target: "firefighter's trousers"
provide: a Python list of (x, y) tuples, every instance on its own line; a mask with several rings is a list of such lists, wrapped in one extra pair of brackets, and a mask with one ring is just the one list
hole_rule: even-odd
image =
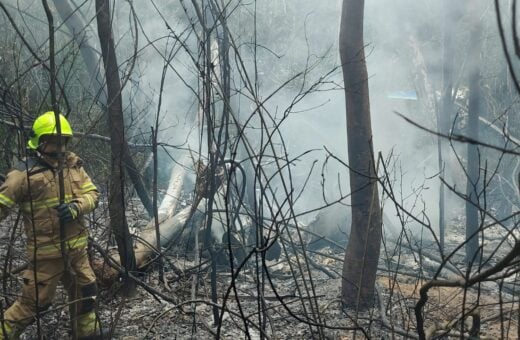
[(70, 304), (71, 318), (76, 326), (78, 338), (86, 337), (99, 331), (99, 323), (96, 318), (95, 311), (95, 300), (97, 292), (96, 279), (88, 260), (86, 249), (77, 249), (68, 251), (67, 259), (68, 265), (62, 258), (39, 260), (31, 265), (24, 273), (22, 294), (4, 313), (3, 329), (0, 329), (0, 340), (4, 339), (6, 334), (8, 339), (16, 339), (26, 327), (34, 321), (37, 314), (45, 311), (52, 303), (56, 290), (58, 282), (62, 282), (68, 293)]

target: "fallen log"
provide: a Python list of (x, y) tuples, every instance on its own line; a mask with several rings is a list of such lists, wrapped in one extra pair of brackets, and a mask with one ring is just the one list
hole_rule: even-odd
[[(186, 207), (174, 214), (180, 198), (186, 172), (185, 170), (189, 161), (189, 157), (184, 157), (173, 169), (170, 177), (169, 186), (158, 210), (159, 222), (160, 248), (169, 247), (180, 239), (184, 240), (183, 233), (191, 220), (197, 223), (202, 220), (206, 211), (207, 197), (205, 182), (214, 176), (217, 176), (217, 185), (222, 188), (213, 198), (213, 224), (211, 230), (213, 241), (221, 246), (215, 246), (214, 260), (220, 264), (229, 264), (230, 260), (240, 264), (245, 258), (245, 254), (253, 247), (247, 244), (247, 229), (251, 228), (251, 218), (236, 211), (232, 221), (228, 221), (229, 216), (226, 212), (225, 185), (221, 187), (224, 177), (224, 172), (222, 168), (217, 170), (217, 174), (210, 174), (208, 168), (201, 164), (196, 164), (197, 180), (195, 184), (195, 197), (191, 206)], [(155, 221), (151, 219), (138, 235), (135, 235), (134, 248), (137, 270), (143, 270), (162, 253), (158, 246)], [(119, 275), (118, 271), (109, 266), (101, 259), (92, 259), (92, 265), (100, 284), (109, 285), (117, 279)], [(103, 250), (110, 255), (113, 261), (120, 265), (119, 257), (116, 251)], [(269, 249), (266, 259), (278, 258), (280, 251), (273, 251)], [(232, 259), (229, 253), (230, 249), (233, 254)]]
[[(201, 214), (202, 212), (196, 209), (202, 200), (196, 200), (192, 206), (188, 206), (174, 215), (180, 198), (182, 188), (186, 174), (185, 168), (188, 162), (188, 157), (183, 157), (177, 165), (173, 167), (170, 177), (169, 185), (159, 208), (158, 207), (159, 223), (160, 245), (164, 246), (169, 243), (181, 234), (191, 217), (197, 213)], [(152, 218), (135, 238), (134, 249), (137, 269), (142, 270), (153, 261), (160, 251), (157, 247), (157, 236), (155, 222)], [(93, 259), (92, 264), (98, 278), (102, 282), (109, 284), (107, 281), (113, 282), (118, 276), (118, 271), (105, 264), (103, 259)], [(119, 255), (113, 251), (108, 251), (112, 258), (116, 263), (120, 264)]]
[[(158, 210), (159, 220), (159, 231), (161, 235), (161, 246), (165, 245), (176, 232), (175, 229), (180, 227), (172, 221), (173, 215), (177, 208), (180, 197), (185, 175), (185, 167), (188, 161), (188, 157), (183, 157), (179, 163), (173, 167), (170, 178), (169, 184), (164, 197)], [(154, 254), (158, 254), (155, 222), (152, 218), (143, 229), (136, 241), (134, 249), (136, 260), (136, 266), (141, 269), (147, 265)], [(188, 221), (187, 212), (181, 213), (177, 220)]]
[[(165, 219), (160, 224), (160, 240), (161, 246), (165, 246), (179, 237), (184, 230), (190, 219), (197, 215), (202, 216), (205, 211), (198, 209), (193, 209), (192, 206), (188, 206), (173, 216)], [(159, 253), (156, 247), (156, 243), (155, 229), (148, 229), (140, 238), (136, 239), (134, 250), (136, 257), (136, 267), (141, 270), (150, 264)], [(117, 280), (120, 273), (102, 259), (94, 258), (92, 261), (93, 268), (100, 283), (104, 285), (109, 285)], [(119, 265), (121, 263), (118, 255), (116, 251), (108, 251), (113, 261)], [(201, 203), (204, 203), (202, 199)]]

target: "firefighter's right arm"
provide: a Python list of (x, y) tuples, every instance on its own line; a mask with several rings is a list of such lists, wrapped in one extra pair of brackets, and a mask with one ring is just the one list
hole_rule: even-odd
[(80, 215), (84, 215), (92, 211), (97, 207), (99, 198), (99, 192), (97, 188), (92, 181), (84, 169), (81, 166), (78, 170), (81, 177), (80, 186), (80, 194), (74, 201)]
[(17, 170), (13, 170), (7, 174), (4, 182), (0, 185), (0, 220), (3, 220), (9, 213), (12, 208), (19, 202), (20, 202), (24, 194), (26, 185), (26, 177), (25, 173)]

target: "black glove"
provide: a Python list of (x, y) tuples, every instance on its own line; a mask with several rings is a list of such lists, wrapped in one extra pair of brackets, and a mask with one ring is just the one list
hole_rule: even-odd
[(72, 221), (78, 217), (79, 210), (75, 203), (65, 203), (58, 205), (55, 209), (57, 210), (59, 219), (63, 223), (67, 223)]

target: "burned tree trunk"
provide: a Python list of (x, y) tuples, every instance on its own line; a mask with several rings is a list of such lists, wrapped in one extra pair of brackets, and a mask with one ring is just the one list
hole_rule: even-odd
[[(70, 31), (79, 47), (81, 54), (91, 78), (90, 81), (94, 88), (98, 102), (105, 109), (108, 104), (106, 94), (103, 90), (104, 86), (99, 63), (99, 59), (94, 46), (90, 32), (89, 25), (79, 16), (79, 8), (73, 8), (70, 4), (68, 0), (54, 0), (54, 4), (60, 15), (64, 23)], [(126, 170), (142, 203), (150, 216), (153, 216), (153, 212), (152, 201), (148, 194), (146, 187), (142, 179), (137, 166), (130, 154), (128, 145), (125, 140), (123, 159)]]
[(77, 43), (84, 62), (90, 77), (90, 82), (96, 96), (104, 108), (106, 106), (107, 100), (100, 68), (100, 58), (95, 47), (94, 37), (89, 26), (82, 18), (79, 13), (79, 8), (73, 8), (68, 0), (53, 0), (55, 7), (64, 23), (72, 34), (74, 39)]
[[(470, 266), (480, 261), (479, 249), (479, 207), (479, 171), (480, 165), (478, 145), (469, 143), (467, 145), (467, 165), (466, 206), (466, 263)], [(478, 130), (482, 93), (480, 86), (480, 71), (479, 67), (481, 40), (481, 26), (479, 22), (479, 15), (475, 4), (471, 4), (470, 14), (473, 18), (474, 25), (470, 33), (469, 56), (470, 63), (468, 71), (469, 75), (469, 102), (468, 113), (467, 136), (474, 140), (478, 140)]]
[[(454, 11), (449, 0), (443, 0), (444, 24), (443, 32), (442, 77), (441, 85), (442, 89), (442, 94), (439, 105), (436, 111), (437, 115), (437, 128), (440, 133), (445, 135), (449, 135), (453, 105), (452, 95), (453, 87), (452, 65), (454, 57), (453, 54), (451, 24), (453, 23), (452, 16)], [(446, 223), (445, 218), (445, 184), (440, 180), (439, 195), (439, 239), (441, 252), (444, 252), (445, 238), (445, 227)], [(446, 139), (439, 136), (437, 140), (438, 144), (438, 156), (439, 172), (441, 177), (445, 177), (445, 163), (444, 158), (448, 152), (448, 143)]]
[(352, 213), (352, 221), (350, 237), (345, 255), (342, 277), (342, 302), (345, 307), (358, 308), (365, 308), (372, 305), (381, 240), (381, 214), (379, 204), (376, 173), (374, 163), (371, 126), (367, 69), (365, 60), (363, 40), (363, 27), (364, 1), (344, 0), (343, 5), (340, 32), (340, 55), (342, 64), (345, 90), (348, 144), (348, 155), (350, 167), (350, 177)]
[(107, 83), (108, 103), (108, 123), (111, 136), (111, 169), (109, 193), (109, 211), (111, 227), (115, 236), (122, 264), (126, 271), (125, 286), (126, 293), (131, 294), (135, 288), (135, 284), (130, 278), (128, 273), (134, 271), (136, 267), (135, 262), (135, 257), (125, 213), (124, 192), (124, 175), (123, 175), (125, 148), (126, 144), (124, 128), (124, 124), (121, 93), (121, 85), (112, 32), (109, 0), (96, 0), (96, 7), (98, 30), (106, 76)]

